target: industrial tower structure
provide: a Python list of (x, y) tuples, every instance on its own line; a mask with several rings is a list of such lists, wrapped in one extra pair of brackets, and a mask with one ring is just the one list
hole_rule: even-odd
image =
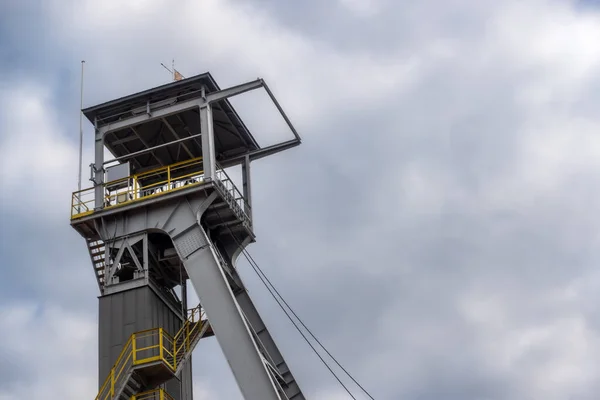
[[(99, 288), (99, 399), (148, 399), (192, 400), (191, 352), (202, 338), (215, 335), (245, 399), (253, 400), (301, 399), (305, 398), (249, 296), (236, 270), (237, 256), (255, 239), (252, 226), (250, 162), (300, 144), (300, 138), (263, 79), (221, 90), (208, 72), (85, 109), (83, 113), (95, 126), (95, 161), (90, 167), (93, 187), (72, 194), (71, 224), (86, 240)], [(294, 135), (292, 140), (263, 148), (259, 146), (227, 99), (260, 87), (267, 92)], [(238, 189), (224, 169), (241, 164), (243, 189)], [(188, 278), (197, 294), (201, 304), (188, 310), (186, 287)], [(105, 148), (115, 157), (105, 161)]]

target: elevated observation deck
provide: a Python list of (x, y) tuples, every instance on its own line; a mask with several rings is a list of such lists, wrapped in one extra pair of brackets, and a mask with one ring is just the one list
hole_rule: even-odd
[[(94, 183), (93, 187), (73, 193), (71, 205), (71, 225), (89, 240), (99, 237), (94, 220), (149, 204), (164, 201), (202, 190), (208, 195), (213, 190), (218, 198), (212, 205), (203, 222), (211, 226), (224, 225), (229, 229), (241, 230), (252, 238), (252, 223), (249, 162), (300, 144), (300, 137), (264, 81), (260, 79), (222, 90), (208, 72), (111, 101), (82, 110), (95, 129), (95, 162), (90, 165), (90, 180)], [(268, 94), (293, 134), (293, 139), (261, 148), (229, 102), (228, 98), (262, 87)], [(242, 185), (239, 190), (224, 170), (235, 165), (242, 165)], [(104, 160), (105, 148), (115, 157), (109, 161)]]
[(247, 229), (251, 228), (250, 206), (224, 169), (220, 168), (216, 170), (215, 178), (210, 181), (205, 181), (202, 158), (199, 157), (114, 180), (102, 184), (104, 194), (103, 205), (100, 209), (95, 209), (95, 188), (91, 187), (80, 191), (73, 192), (71, 206), (71, 222), (83, 234), (87, 233), (92, 235), (90, 222), (99, 215), (109, 215), (114, 211), (119, 212), (138, 205), (146, 201), (158, 201), (171, 199), (179, 194), (186, 194), (193, 190), (203, 189), (207, 190), (211, 189), (217, 192), (220, 200), (211, 206), (211, 210), (216, 210), (217, 215), (208, 214), (212, 219), (212, 225), (235, 220), (243, 227)]

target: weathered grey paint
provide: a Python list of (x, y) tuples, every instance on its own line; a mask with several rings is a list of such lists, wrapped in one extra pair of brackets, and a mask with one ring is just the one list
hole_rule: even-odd
[[(182, 317), (174, 312), (154, 291), (149, 285), (99, 297), (99, 386), (101, 386), (106, 378), (131, 334), (144, 330), (161, 327), (171, 335), (175, 335), (182, 325)], [(182, 388), (179, 380), (175, 378), (168, 382), (165, 388), (175, 400), (192, 400), (191, 364), (189, 362), (181, 374), (187, 378), (182, 380), (187, 387)]]
[[(257, 399), (284, 398), (304, 399), (282, 356), (253, 305), (233, 267), (240, 251), (255, 238), (251, 228), (250, 177), (249, 162), (300, 144), (300, 137), (267, 86), (261, 79), (221, 91), (208, 73), (84, 110), (84, 114), (95, 123), (95, 214), (71, 223), (87, 239), (107, 242), (137, 233), (162, 232), (170, 236), (194, 286), (245, 398)], [(113, 141), (121, 140), (115, 134), (117, 130), (131, 128), (144, 122), (161, 118), (173, 130), (164, 117), (196, 107), (200, 107), (201, 153), (204, 157), (205, 183), (194, 188), (104, 211), (104, 146), (114, 153), (117, 147), (111, 146), (109, 132), (113, 132)], [(131, 334), (146, 329), (162, 327), (173, 336), (182, 324), (182, 317), (147, 285), (141, 286), (121, 286), (100, 297), (99, 372), (101, 385)], [(226, 99), (263, 86), (295, 136), (293, 140), (260, 149)], [(236, 193), (230, 193), (222, 182), (231, 181), (216, 174), (216, 149), (213, 135), (221, 135), (223, 140), (239, 137), (241, 143), (232, 142), (229, 146), (220, 145), (219, 157), (221, 168), (244, 163), (243, 196), (247, 201), (243, 212), (235, 201)], [(175, 400), (192, 400), (191, 360), (177, 379), (172, 379), (163, 386)], [(161, 166), (177, 161), (166, 151), (166, 161), (156, 156), (156, 147), (150, 149), (143, 137), (134, 131), (139, 139), (138, 148), (120, 150), (119, 160), (150, 152)], [(220, 110), (238, 134), (231, 136), (232, 130), (213, 126), (211, 111), (214, 105), (215, 117)], [(176, 100), (165, 108), (153, 102), (151, 93), (162, 92), (164, 98)], [(182, 92), (189, 97), (191, 88), (196, 97), (187, 104), (177, 101)], [(148, 161), (137, 161), (141, 168), (152, 168)], [(278, 393), (280, 375), (284, 378), (284, 388)], [(142, 106), (146, 107), (147, 114), (133, 113)], [(274, 375), (264, 362), (279, 370)], [(225, 249), (225, 261), (217, 249)], [(143, 270), (148, 272), (148, 262), (146, 257)], [(154, 126), (145, 133), (154, 136)], [(144, 245), (144, 254), (148, 254), (147, 240)], [(223, 136), (214, 129), (227, 130)], [(228, 154), (228, 150), (235, 150), (233, 158)], [(186, 383), (184, 388), (178, 379)], [(170, 143), (179, 145), (178, 140)]]

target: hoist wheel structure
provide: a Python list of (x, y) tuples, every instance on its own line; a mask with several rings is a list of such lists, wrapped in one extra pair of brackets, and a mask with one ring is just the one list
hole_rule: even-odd
[[(220, 345), (244, 398), (251, 400), (300, 400), (305, 398), (282, 355), (261, 318), (236, 270), (236, 260), (244, 248), (255, 239), (252, 220), (250, 165), (253, 161), (299, 145), (300, 138), (278, 102), (262, 79), (221, 90), (208, 72), (85, 109), (83, 113), (94, 126), (95, 159), (89, 170), (93, 187), (73, 193), (71, 208), (71, 225), (85, 238), (99, 288), (99, 399), (157, 399), (192, 400), (192, 351), (202, 339), (214, 336)], [(293, 139), (263, 148), (254, 139), (227, 99), (258, 88), (265, 90), (292, 132)], [(201, 303), (188, 310), (186, 283), (189, 279)], [(237, 187), (226, 169), (241, 165), (241, 188)], [(115, 158), (104, 160), (105, 149)]]

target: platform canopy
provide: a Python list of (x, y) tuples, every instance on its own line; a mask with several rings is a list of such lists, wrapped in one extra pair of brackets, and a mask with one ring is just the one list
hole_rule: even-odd
[[(104, 139), (104, 144), (114, 156), (130, 162), (134, 171), (142, 171), (183, 161), (202, 156), (201, 137), (183, 141), (178, 140), (191, 136), (200, 134), (200, 117), (198, 109), (190, 109), (136, 125), (107, 133)], [(153, 110), (201, 97), (204, 86), (206, 95), (221, 90), (210, 73), (204, 73), (84, 109), (83, 113), (91, 123), (100, 127), (146, 113), (149, 106)], [(260, 149), (258, 144), (227, 99), (212, 103), (216, 161), (221, 162)], [(180, 141), (142, 154), (127, 157), (128, 155), (174, 141)]]

